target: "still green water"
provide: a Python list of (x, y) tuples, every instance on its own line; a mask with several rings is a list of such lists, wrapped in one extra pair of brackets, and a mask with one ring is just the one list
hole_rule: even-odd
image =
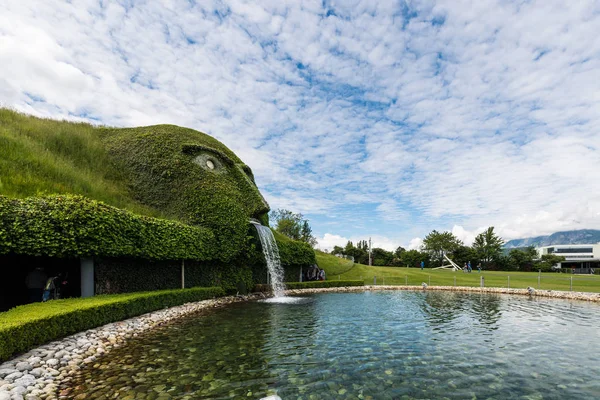
[(412, 292), (396, 291), (312, 295), (295, 304), (267, 304), (258, 302), (232, 305), (179, 321), (146, 334), (99, 359), (96, 365), (86, 367), (72, 384), (73, 390), (69, 396), (81, 398), (158, 399), (238, 398), (255, 399), (276, 394), (284, 399), (600, 399), (600, 366), (598, 362), (600, 339), (600, 305), (549, 299), (443, 292)]

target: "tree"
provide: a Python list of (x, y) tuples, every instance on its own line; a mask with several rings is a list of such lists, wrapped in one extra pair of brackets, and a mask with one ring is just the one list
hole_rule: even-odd
[(502, 246), (504, 245), (504, 241), (502, 238), (495, 234), (493, 226), (476, 236), (473, 247), (479, 260), (483, 262), (486, 265), (497, 259), (500, 254), (502, 254)]
[(355, 248), (352, 242), (353, 241), (348, 241), (344, 249), (344, 254), (347, 255), (352, 255), (348, 253), (352, 253)]
[(344, 254), (344, 248), (343, 248), (339, 246), (334, 246), (332, 252), (331, 250), (331, 254), (335, 255), (340, 254)]
[(271, 219), (275, 221), (275, 230), (291, 239), (296, 240), (300, 240), (301, 236), (301, 225), (303, 217), (301, 214), (297, 214), (285, 209), (279, 209), (271, 213)]
[(560, 256), (553, 254), (543, 254), (540, 260), (536, 263), (535, 268), (540, 269), (544, 272), (548, 272), (551, 271), (553, 266), (557, 264), (565, 261), (565, 256)]
[(512, 249), (509, 254), (511, 269), (514, 269), (524, 271), (530, 271), (534, 263), (534, 261), (538, 256), (536, 249), (532, 245), (524, 249)]
[(399, 246), (394, 252), (395, 257), (400, 258), (401, 258), (402, 254), (407, 250), (401, 246)]
[(292, 211), (284, 209), (279, 209), (272, 212), (270, 218), (276, 222), (275, 230), (291, 239), (301, 241), (308, 243), (312, 246), (316, 245), (316, 239), (312, 234), (312, 230), (309, 225), (308, 222), (301, 213), (293, 213)]
[(391, 265), (394, 255), (393, 253), (384, 249), (380, 248), (372, 248), (372, 258), (374, 266), (387, 266)]
[(427, 267), (429, 264), (429, 254), (425, 252), (421, 252), (413, 249), (403, 252), (401, 258), (400, 257), (402, 266), (415, 267), (420, 267), (420, 262), (423, 261)]
[(308, 220), (303, 220), (301, 229), (300, 234), (300, 240), (309, 244), (313, 247), (317, 244), (317, 240), (316, 239), (312, 234), (312, 230), (308, 223)]
[(476, 260), (478, 259), (477, 255), (475, 251), (472, 247), (462, 245), (457, 247), (454, 251), (452, 255), (452, 259), (455, 263), (461, 267), (466, 263), (470, 262), (475, 269)]
[(443, 261), (443, 257), (445, 253), (452, 253), (464, 244), (450, 232), (443, 232), (441, 233), (434, 230), (428, 234), (423, 241), (423, 249), (431, 255), (432, 261), (438, 265), (441, 265)]

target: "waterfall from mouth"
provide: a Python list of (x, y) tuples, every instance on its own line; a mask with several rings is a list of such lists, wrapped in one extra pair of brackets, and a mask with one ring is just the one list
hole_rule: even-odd
[(251, 220), (250, 222), (254, 225), (257, 230), (261, 243), (264, 256), (266, 260), (268, 270), (270, 278), (270, 281), (275, 297), (284, 297), (285, 285), (283, 282), (284, 272), (280, 262), (280, 257), (276, 241), (270, 228)]

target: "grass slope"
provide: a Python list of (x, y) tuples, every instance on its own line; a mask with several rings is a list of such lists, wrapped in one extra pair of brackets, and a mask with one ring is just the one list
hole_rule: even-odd
[(594, 275), (575, 275), (556, 273), (542, 273), (539, 286), (538, 285), (538, 273), (532, 272), (497, 271), (484, 271), (480, 274), (476, 270), (471, 273), (455, 272), (448, 270), (438, 270), (426, 269), (422, 271), (418, 268), (388, 267), (371, 267), (356, 263), (352, 268), (338, 276), (328, 275), (328, 279), (355, 280), (362, 280), (367, 284), (372, 285), (376, 276), (378, 285), (420, 285), (424, 282), (431, 285), (448, 286), (453, 286), (456, 278), (456, 286), (480, 287), (480, 276), (484, 277), (485, 287), (507, 287), (509, 278), (511, 288), (525, 288), (529, 286), (543, 290), (557, 290), (570, 291), (571, 276), (573, 280), (573, 291), (600, 292), (600, 276)]
[(340, 274), (344, 274), (351, 270), (355, 265), (353, 261), (337, 257), (333, 255), (322, 252), (323, 251), (316, 250), (315, 253), (317, 263), (320, 268), (324, 269), (327, 276), (329, 280), (337, 279)]
[(21, 114), (11, 110), (0, 108), (0, 148), (2, 152), (0, 159), (0, 194), (10, 197), (21, 198), (51, 194), (77, 194), (140, 214), (158, 217), (162, 216), (158, 211), (142, 205), (133, 199), (120, 172), (111, 161), (101, 140), (101, 132), (107, 128), (97, 127), (87, 124), (38, 118)]

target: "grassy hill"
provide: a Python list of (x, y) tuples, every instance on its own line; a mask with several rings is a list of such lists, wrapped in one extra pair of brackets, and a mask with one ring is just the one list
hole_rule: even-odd
[(337, 279), (338, 275), (348, 273), (355, 265), (353, 261), (337, 257), (333, 255), (317, 250), (316, 249), (315, 254), (317, 263), (319, 267), (325, 270), (328, 279)]
[(24, 115), (8, 109), (0, 109), (0, 148), (2, 152), (0, 159), (0, 194), (10, 197), (21, 198), (51, 194), (79, 194), (139, 214), (164, 217), (160, 211), (143, 205), (135, 201), (120, 171), (109, 158), (106, 148), (101, 139), (102, 132), (108, 128), (93, 126), (89, 124), (45, 119)]

